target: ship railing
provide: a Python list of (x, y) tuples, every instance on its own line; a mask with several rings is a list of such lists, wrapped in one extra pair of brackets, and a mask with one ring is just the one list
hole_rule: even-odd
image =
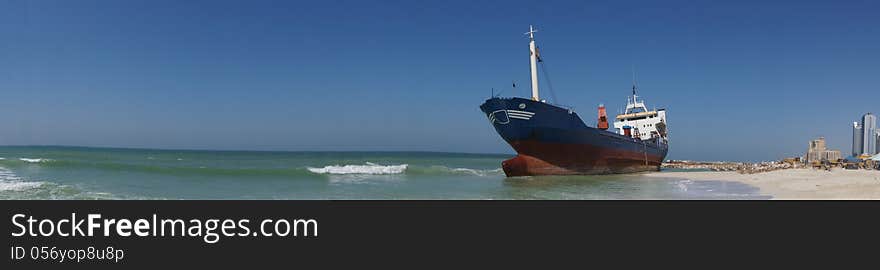
[(574, 112), (575, 111), (573, 106), (571, 106), (563, 104), (555, 103), (551, 102), (547, 102), (545, 101), (544, 103), (553, 105), (559, 107), (564, 108), (570, 111), (570, 112)]
[[(563, 108), (568, 110), (572, 112), (574, 112), (575, 107), (568, 105), (553, 102), (549, 102), (545, 100), (542, 101), (542, 103), (548, 104)], [(494, 96), (494, 98), (497, 98), (503, 100), (511, 100), (518, 97), (508, 97)]]

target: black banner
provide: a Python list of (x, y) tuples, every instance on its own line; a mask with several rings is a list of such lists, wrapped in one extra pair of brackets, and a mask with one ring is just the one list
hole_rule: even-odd
[[(826, 202), (686, 201), (3, 201), (4, 223), (2, 237), (7, 249), (4, 269), (19, 269), (25, 267), (96, 268), (165, 267), (251, 267), (255, 265), (321, 266), (366, 265), (384, 266), (393, 265), (416, 268), (428, 266), (461, 266), (466, 262), (479, 262), (495, 266), (518, 265), (528, 262), (550, 265), (577, 265), (619, 257), (642, 258), (648, 254), (688, 258), (744, 258), (778, 253), (781, 245), (806, 253), (836, 247), (871, 245), (880, 242), (879, 204), (874, 202)], [(76, 236), (58, 236), (76, 231), (76, 222), (81, 222)], [(634, 259), (617, 261), (620, 265), (641, 262)], [(89, 230), (90, 213), (98, 227)], [(167, 220), (164, 235), (160, 227), (162, 220)], [(184, 227), (194, 233), (182, 237)], [(227, 230), (232, 236), (223, 236), (224, 221)]]

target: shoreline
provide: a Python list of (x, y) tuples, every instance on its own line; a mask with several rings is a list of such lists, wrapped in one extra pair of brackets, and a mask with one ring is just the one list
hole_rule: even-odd
[(681, 178), (696, 181), (725, 181), (738, 182), (759, 188), (762, 195), (768, 195), (777, 200), (807, 200), (811, 199), (828, 200), (863, 200), (867, 199), (880, 200), (880, 171), (874, 170), (856, 170), (834, 169), (830, 171), (810, 169), (785, 169), (774, 171), (750, 174), (742, 174), (735, 172), (724, 171), (672, 172), (653, 172), (644, 175), (648, 177), (665, 178)]

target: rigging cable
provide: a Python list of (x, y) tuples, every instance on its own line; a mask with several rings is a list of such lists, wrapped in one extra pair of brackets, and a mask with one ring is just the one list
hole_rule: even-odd
[(552, 83), (550, 77), (549, 77), (547, 69), (544, 63), (543, 59), (540, 59), (542, 60), (538, 62), (541, 64), (541, 70), (543, 74), (546, 79), (548, 88), (550, 91), (551, 96), (553, 104), (557, 104), (559, 103), (554, 90), (553, 89)]

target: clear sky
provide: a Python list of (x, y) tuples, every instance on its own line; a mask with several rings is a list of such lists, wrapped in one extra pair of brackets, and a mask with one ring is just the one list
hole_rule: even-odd
[[(559, 103), (570, 105), (592, 126), (597, 104), (605, 103), (612, 114), (626, 103), (634, 65), (642, 93), (650, 106), (667, 107), (671, 146), (669, 159), (766, 160), (803, 154), (810, 138), (826, 136), (829, 146), (850, 154), (851, 124), (867, 111), (880, 112), (880, 5), (877, 1), (518, 1), (46, 1), (0, 0), (0, 145), (64, 145), (202, 149), (303, 150), (405, 150), (514, 153), (496, 134), (478, 108), (494, 88), (506, 95), (528, 96), (528, 41), (523, 34), (531, 23), (538, 27), (537, 39)], [(519, 82), (516, 90), (510, 89), (511, 81)]]

